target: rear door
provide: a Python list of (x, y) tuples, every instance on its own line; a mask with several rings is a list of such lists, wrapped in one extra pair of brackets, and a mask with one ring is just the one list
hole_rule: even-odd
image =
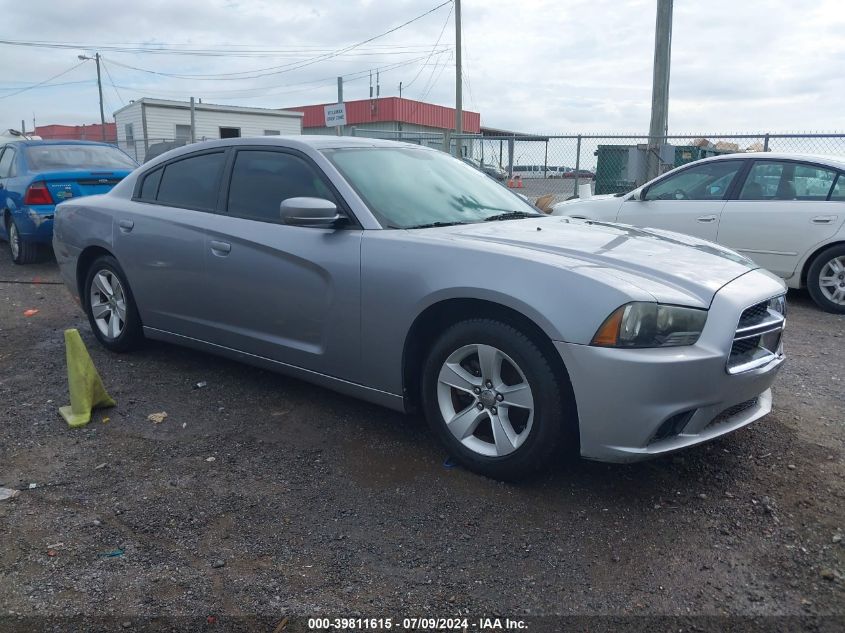
[(845, 203), (831, 199), (838, 173), (835, 169), (822, 165), (792, 160), (754, 159), (737, 196), (726, 204), (719, 229), (718, 239), (719, 243), (741, 252), (763, 267), (784, 278), (791, 278), (803, 256), (818, 244), (833, 236), (845, 220)]
[(205, 246), (209, 278), (213, 280), (215, 342), (224, 346), (325, 374), (351, 380), (356, 378), (360, 361), (360, 255), (362, 232), (357, 225), (336, 229), (309, 228), (284, 225), (280, 219), (280, 204), (284, 199), (303, 196), (329, 199), (348, 212), (339, 196), (319, 168), (301, 153), (281, 148), (239, 146), (233, 160), (226, 198), (226, 213), (211, 217)]
[(113, 231), (116, 255), (126, 273), (144, 326), (205, 340), (210, 337), (212, 329), (208, 324), (213, 306), (211, 291), (212, 284), (207, 275), (205, 260), (205, 243), (206, 227), (218, 209), (218, 200), (227, 152), (224, 147), (181, 156), (140, 176), (132, 202), (115, 208)]
[(666, 176), (645, 188), (640, 200), (629, 198), (622, 203), (617, 218), (618, 222), (644, 227), (650, 227), (679, 232), (712, 241), (717, 239), (719, 223), (730, 188), (743, 164), (743, 159), (709, 161), (693, 165)]

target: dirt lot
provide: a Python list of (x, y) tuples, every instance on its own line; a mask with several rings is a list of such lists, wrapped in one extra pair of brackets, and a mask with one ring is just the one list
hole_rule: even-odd
[[(189, 616), (192, 630), (220, 630), (240, 616), (257, 615), (256, 630), (272, 630), (281, 619), (319, 616), (415, 617), (436, 615), (505, 616), (571, 615), (799, 616), (827, 631), (842, 626), (845, 613), (845, 482), (845, 318), (819, 312), (804, 293), (791, 292), (786, 366), (776, 385), (774, 414), (729, 437), (669, 458), (628, 466), (565, 462), (539, 481), (507, 486), (443, 464), (445, 456), (422, 422), (291, 379), (170, 345), (152, 344), (134, 355), (112, 355), (97, 346), (80, 311), (62, 286), (9, 282), (58, 281), (54, 262), (13, 268), (3, 251), (0, 270), (0, 485), (23, 490), (16, 499), (0, 502), (0, 629), (30, 630), (47, 626), (43, 616), (80, 615), (124, 629), (144, 628), (138, 618), (156, 615)], [(117, 406), (101, 413), (84, 429), (69, 430), (56, 410), (68, 401), (62, 330), (78, 327)], [(166, 421), (153, 425), (147, 415), (166, 410)]]

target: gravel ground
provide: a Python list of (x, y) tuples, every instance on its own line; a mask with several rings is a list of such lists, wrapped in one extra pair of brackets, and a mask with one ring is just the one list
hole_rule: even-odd
[[(132, 355), (111, 355), (96, 344), (81, 313), (62, 285), (8, 283), (59, 280), (54, 262), (14, 268), (2, 254), (0, 269), (0, 485), (23, 490), (15, 499), (0, 502), (0, 629), (46, 629), (46, 616), (85, 616), (87, 624), (111, 622), (118, 629), (144, 628), (137, 618), (160, 615), (193, 617), (191, 630), (221, 629), (239, 616), (255, 616), (255, 630), (271, 630), (283, 619), (324, 615), (403, 618), (436, 615), (577, 616), (801, 616), (829, 631), (845, 623), (845, 573), (843, 455), (845, 412), (845, 318), (818, 311), (804, 292), (791, 292), (786, 345), (789, 359), (775, 387), (775, 411), (767, 418), (728, 437), (667, 458), (626, 466), (579, 461), (561, 464), (539, 480), (508, 486), (444, 464), (445, 455), (420, 421), (284, 377), (178, 347), (152, 343)], [(56, 410), (68, 402), (62, 330), (78, 327), (117, 407), (98, 413), (86, 428), (69, 430)], [(165, 410), (168, 416), (160, 425), (148, 421), (147, 415)]]

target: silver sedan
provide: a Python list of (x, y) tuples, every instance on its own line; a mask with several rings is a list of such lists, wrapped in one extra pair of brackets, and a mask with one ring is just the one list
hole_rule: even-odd
[(731, 432), (767, 414), (772, 407), (771, 386), (784, 358), (780, 340), (785, 318), (784, 283), (743, 256), (711, 243), (667, 232), (547, 216), (478, 171), (437, 150), (384, 141), (330, 137), (275, 137), (207, 142), (173, 150), (139, 168), (107, 194), (61, 203), (55, 216), (54, 247), (64, 280), (87, 314), (94, 334), (104, 346), (118, 353), (133, 348), (146, 337), (185, 345), (274, 370), (399, 410), (421, 409), (450, 454), (471, 469), (497, 478), (516, 478), (541, 468), (568, 451), (599, 460), (628, 461), (666, 453)]

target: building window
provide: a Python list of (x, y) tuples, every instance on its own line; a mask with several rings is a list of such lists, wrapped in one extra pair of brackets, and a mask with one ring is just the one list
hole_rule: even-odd
[(241, 136), (240, 132), (240, 128), (228, 127), (219, 127), (219, 138), (223, 139), (228, 138), (238, 138)]
[(280, 131), (278, 130), (264, 130), (264, 136), (276, 136), (280, 135)]
[(134, 143), (134, 131), (132, 122), (125, 124), (125, 136), (127, 144)]
[(191, 136), (191, 125), (185, 125), (175, 124), (175, 140), (184, 144), (190, 142)]

